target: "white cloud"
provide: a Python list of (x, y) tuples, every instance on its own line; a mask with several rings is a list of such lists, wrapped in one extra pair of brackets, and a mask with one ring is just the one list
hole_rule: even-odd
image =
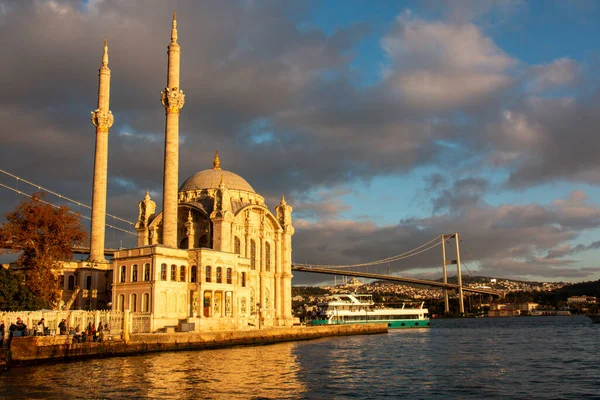
[(544, 91), (567, 85), (577, 80), (580, 72), (580, 65), (575, 61), (565, 57), (564, 57), (551, 62), (553, 63), (542, 65), (538, 65), (531, 67), (530, 73), (532, 77), (529, 86), (531, 91)]
[(446, 108), (466, 106), (477, 102), (510, 85), (513, 80), (508, 71), (510, 67), (516, 64), (515, 60), (503, 52), (491, 39), (483, 34), (478, 27), (472, 24), (453, 24), (442, 22), (431, 22), (410, 18), (408, 13), (397, 18), (397, 23), (392, 32), (382, 39), (381, 44), (389, 59), (390, 63), (384, 72), (386, 79), (394, 89), (401, 93), (409, 104), (427, 108)]

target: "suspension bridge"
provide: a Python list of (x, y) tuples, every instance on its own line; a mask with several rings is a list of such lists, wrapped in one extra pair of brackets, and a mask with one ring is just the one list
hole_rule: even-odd
[[(460, 312), (464, 314), (464, 299), (463, 292), (467, 292), (497, 296), (504, 296), (504, 292), (487, 288), (463, 286), (462, 282), (460, 252), (459, 245), (460, 241), (458, 233), (446, 235), (440, 235), (413, 249), (400, 254), (374, 261), (349, 265), (323, 265), (296, 263), (291, 264), (293, 271), (341, 276), (361, 277), (366, 279), (381, 280), (434, 287), (444, 289), (445, 312), (449, 312), (449, 291), (454, 291), (458, 294)], [(397, 276), (392, 274), (390, 268), (391, 263), (417, 256), (433, 249), (440, 245), (442, 249), (442, 263), (443, 282), (439, 281)], [(18, 188), (20, 182), (32, 187), (36, 191), (42, 191), (58, 198), (60, 203), (66, 202), (75, 206), (79, 209), (91, 210), (91, 207), (80, 202), (26, 180), (20, 177), (0, 169), (0, 174), (15, 180), (14, 187), (0, 182), (0, 187), (12, 191), (21, 196), (32, 197), (32, 195)], [(138, 235), (129, 229), (136, 223), (110, 214), (105, 214), (109, 218), (126, 226), (126, 228), (119, 227), (114, 224), (106, 224), (107, 228), (115, 230), (127, 235)], [(449, 243), (449, 239), (455, 239), (456, 249), (456, 259), (448, 260), (446, 256), (445, 244)], [(457, 273), (458, 283), (448, 283), (447, 264), (457, 265)], [(388, 264), (388, 274), (371, 273), (365, 270), (370, 267), (375, 267)], [(90, 247), (74, 247), (74, 252), (78, 254), (89, 254)], [(106, 248), (104, 252), (105, 256), (112, 256), (117, 249)], [(70, 211), (84, 219), (91, 219), (80, 212)], [(40, 201), (57, 208), (61, 206), (44, 200)]]

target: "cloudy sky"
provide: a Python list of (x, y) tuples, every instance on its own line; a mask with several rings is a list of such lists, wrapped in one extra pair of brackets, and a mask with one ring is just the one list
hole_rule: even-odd
[[(223, 168), (240, 174), (274, 207), (283, 192), (295, 211), (294, 261), (319, 264), (354, 264), (403, 253), (441, 234), (459, 232), (463, 239), (461, 254), (470, 272), (477, 275), (549, 281), (576, 281), (600, 279), (600, 3), (593, 0), (503, 1), (468, 0), (460, 1), (232, 1), (0, 0), (0, 140), (0, 169), (90, 205), (95, 132), (89, 117), (96, 105), (97, 79), (104, 37), (108, 38), (112, 74), (111, 109), (116, 119), (109, 137), (108, 213), (134, 221), (138, 203), (147, 187), (161, 208), (164, 128), (164, 110), (159, 96), (166, 83), (167, 50), (172, 12), (177, 10), (182, 59), (181, 84), (187, 100), (181, 114), (180, 182), (197, 171), (210, 168), (215, 150), (219, 150)], [(395, 273), (412, 276), (440, 277), (440, 248), (389, 266)], [(0, 212), (10, 211), (22, 198), (0, 187)], [(108, 229), (106, 246), (133, 245), (136, 239)], [(0, 183), (31, 193), (35, 189), (1, 173)], [(294, 284), (323, 281), (331, 278), (297, 273)]]

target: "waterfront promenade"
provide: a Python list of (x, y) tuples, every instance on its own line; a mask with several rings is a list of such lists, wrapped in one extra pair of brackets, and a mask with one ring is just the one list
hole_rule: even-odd
[(0, 366), (10, 367), (43, 362), (56, 362), (80, 359), (131, 355), (164, 351), (198, 350), (240, 346), (262, 345), (283, 342), (307, 340), (333, 336), (363, 335), (387, 333), (387, 324), (349, 324), (311, 327), (302, 326), (235, 331), (209, 332), (144, 333), (126, 335), (125, 340), (120, 338), (101, 342), (81, 343), (75, 343), (72, 335), (42, 336), (14, 337), (8, 350), (4, 351), (0, 360)]

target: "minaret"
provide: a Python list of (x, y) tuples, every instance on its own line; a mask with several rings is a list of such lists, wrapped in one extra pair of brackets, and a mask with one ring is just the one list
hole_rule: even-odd
[(280, 233), (279, 243), (281, 256), (279, 270), (275, 272), (278, 279), (276, 286), (278, 292), (276, 295), (280, 301), (276, 310), (276, 317), (281, 319), (281, 324), (286, 325), (290, 324), (293, 318), (292, 314), (291, 293), (291, 279), (293, 276), (291, 272), (292, 260), (292, 237), (295, 231), (292, 224), (292, 216), (293, 208), (287, 203), (283, 194), (280, 204), (275, 208), (277, 217), (283, 229)]
[(109, 128), (113, 125), (114, 119), (109, 107), (110, 89), (110, 78), (111, 74), (108, 64), (108, 46), (106, 38), (104, 44), (104, 49), (101, 66), (99, 70), (98, 98), (97, 109), (91, 113), (91, 118), (92, 122), (96, 128), (96, 134), (92, 204), (90, 250), (89, 260), (104, 262), (106, 212), (107, 182), (108, 140)]
[(168, 73), (167, 86), (161, 94), (161, 100), (166, 112), (165, 144), (163, 188), (163, 223), (162, 244), (169, 247), (177, 248), (177, 213), (178, 191), (178, 177), (179, 113), (184, 104), (184, 95), (179, 85), (180, 77), (180, 47), (177, 42), (177, 31), (176, 12), (173, 17), (171, 36), (171, 42), (168, 48)]

